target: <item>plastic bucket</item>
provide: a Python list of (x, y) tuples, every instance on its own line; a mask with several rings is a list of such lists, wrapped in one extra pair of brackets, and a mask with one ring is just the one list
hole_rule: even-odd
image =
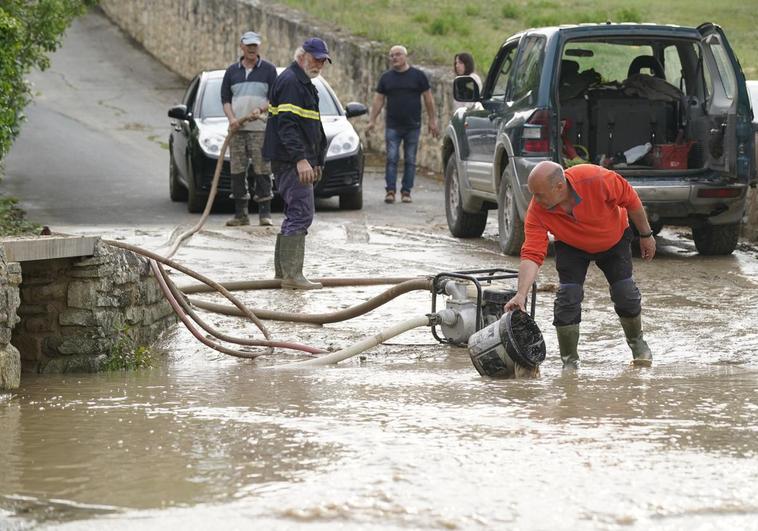
[(683, 170), (688, 168), (688, 158), (689, 152), (694, 142), (688, 142), (681, 144), (658, 144), (653, 147), (653, 166), (657, 169), (676, 169)]
[(480, 330), (471, 336), (468, 343), (470, 357), (474, 366), (480, 375), (501, 378), (513, 376), (515, 364), (532, 369), (536, 368), (544, 361), (546, 354), (544, 339), (538, 326), (527, 313), (517, 310), (505, 314), (501, 319)]

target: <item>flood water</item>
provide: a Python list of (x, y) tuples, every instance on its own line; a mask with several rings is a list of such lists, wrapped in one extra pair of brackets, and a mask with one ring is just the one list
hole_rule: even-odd
[[(650, 265), (635, 261), (636, 277), (643, 293), (645, 333), (656, 358), (651, 369), (634, 369), (601, 274), (593, 269), (587, 282), (580, 348), (582, 368), (576, 375), (562, 375), (551, 319), (555, 273), (549, 258), (541, 274), (536, 319), (545, 336), (548, 353), (540, 379), (499, 381), (478, 376), (465, 349), (437, 344), (427, 328), (416, 329), (334, 367), (282, 372), (262, 367), (299, 358), (286, 352), (255, 361), (235, 359), (202, 347), (179, 325), (163, 338), (164, 355), (153, 369), (93, 375), (23, 376), (21, 389), (0, 399), (0, 453), (3, 457), (0, 487), (0, 528), (123, 529), (185, 528), (356, 529), (758, 529), (758, 349), (755, 251), (747, 248), (731, 257), (710, 259), (694, 255), (692, 243), (673, 231), (659, 238), (659, 255)], [(309, 236), (308, 270), (313, 277), (418, 275), (474, 267), (515, 267), (518, 263), (497, 253), (491, 225), (482, 240), (453, 240), (437, 226), (368, 225), (359, 214), (347, 219), (326, 213)], [(248, 231), (207, 229), (178, 252), (177, 259), (218, 280), (265, 277), (271, 267), (270, 230), (252, 226)], [(430, 294), (415, 291), (352, 321), (323, 326), (267, 322), (274, 337), (338, 350), (393, 324), (430, 311)], [(250, 306), (308, 312), (333, 311), (366, 299), (386, 289), (381, 286), (312, 291), (307, 293), (249, 292), (238, 294)], [(212, 324), (236, 335), (260, 335), (240, 318), (207, 316)], [(165, 232), (124, 232), (122, 236), (153, 248)]]

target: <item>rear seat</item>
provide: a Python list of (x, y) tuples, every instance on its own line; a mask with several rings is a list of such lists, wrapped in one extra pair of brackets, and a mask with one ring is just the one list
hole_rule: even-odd
[(632, 147), (646, 143), (659, 144), (667, 143), (673, 140), (676, 133), (674, 105), (670, 102), (651, 100), (625, 96), (612, 89), (589, 90), (589, 112), (591, 124), (589, 148), (594, 160), (602, 154), (609, 156), (627, 150)]

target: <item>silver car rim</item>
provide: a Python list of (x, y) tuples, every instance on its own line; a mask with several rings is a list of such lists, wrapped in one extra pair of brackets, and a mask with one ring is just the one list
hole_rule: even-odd
[(454, 165), (450, 175), (450, 192), (448, 200), (449, 202), (451, 214), (456, 217), (457, 217), (458, 210), (460, 201), (459, 192), (459, 185), (458, 180), (457, 169)]
[(513, 226), (513, 221), (511, 218), (511, 214), (513, 210), (513, 191), (511, 187), (507, 182), (503, 185), (506, 187), (504, 192), (503, 211), (502, 217), (504, 233), (510, 238)]

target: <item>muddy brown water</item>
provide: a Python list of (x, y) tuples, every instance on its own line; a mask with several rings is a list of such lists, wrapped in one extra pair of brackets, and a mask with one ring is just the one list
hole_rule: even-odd
[[(754, 330), (758, 309), (756, 252), (748, 247), (725, 259), (698, 257), (687, 237), (667, 231), (659, 241), (659, 256), (650, 265), (635, 261), (636, 276), (644, 296), (644, 322), (656, 364), (649, 370), (633, 369), (600, 272), (593, 270), (587, 282), (581, 345), (582, 369), (577, 375), (562, 375), (551, 321), (554, 275), (550, 258), (541, 275), (536, 320), (544, 333), (548, 354), (539, 379), (499, 381), (478, 376), (465, 349), (436, 344), (428, 329), (416, 329), (335, 367), (295, 371), (268, 371), (260, 367), (299, 358), (285, 353), (254, 362), (230, 358), (201, 346), (178, 326), (161, 343), (166, 354), (152, 370), (92, 375), (23, 376), (21, 389), (0, 399), (0, 528), (50, 527), (68, 529), (238, 528), (483, 529), (683, 529), (758, 529), (758, 337)], [(346, 216), (322, 213), (309, 239), (308, 269), (312, 276), (379, 276), (425, 274), (474, 267), (515, 267), (516, 262), (497, 253), (492, 223), (481, 240), (461, 241), (450, 238), (438, 224), (370, 225), (360, 213)], [(273, 229), (228, 230), (218, 221), (181, 249), (176, 258), (218, 280), (264, 277), (269, 268)], [(413, 292), (353, 321), (322, 326), (268, 323), (274, 336), (338, 350), (400, 321), (430, 311), (430, 294)], [(251, 292), (238, 294), (251, 306), (313, 312), (336, 310), (381, 292), (380, 286), (299, 293)], [(208, 316), (213, 325), (238, 335), (257, 335), (253, 327), (236, 317)], [(165, 231), (124, 231), (117, 236), (153, 248), (166, 237)]]

